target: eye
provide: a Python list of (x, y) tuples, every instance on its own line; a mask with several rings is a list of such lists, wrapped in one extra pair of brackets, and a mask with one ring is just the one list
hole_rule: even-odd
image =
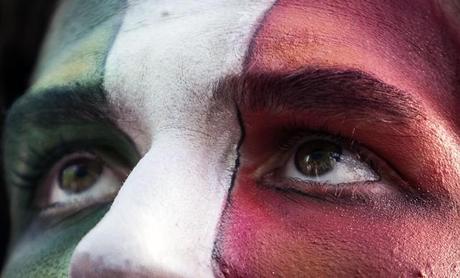
[(86, 190), (90, 189), (101, 177), (102, 171), (103, 173), (104, 166), (101, 162), (95, 159), (85, 158), (81, 158), (83, 159), (71, 161), (61, 169), (59, 174), (58, 181), (58, 186), (66, 192), (71, 193), (79, 193)]
[(267, 165), (262, 165), (260, 179), (261, 184), (284, 191), (288, 191), (333, 202), (372, 202), (379, 200), (401, 197), (407, 188), (406, 184), (392, 168), (382, 159), (361, 145), (342, 138), (320, 133), (297, 136), (287, 140), (288, 144), (282, 144), (282, 151), (269, 160)]
[(115, 196), (121, 186), (124, 179), (127, 175), (127, 171), (113, 163), (94, 154), (86, 152), (74, 153), (65, 157), (55, 164), (39, 186), (39, 193), (36, 202), (37, 206), (42, 209), (53, 209), (82, 208), (98, 202), (102, 202), (110, 200)]
[(320, 183), (335, 184), (341, 184), (370, 181), (376, 181), (380, 178), (374, 170), (365, 162), (361, 159), (361, 155), (345, 148), (342, 143), (324, 138), (313, 138), (306, 140), (299, 144), (294, 153), (289, 159), (287, 164), (282, 172), (284, 177), (296, 179), (302, 181), (311, 181)]

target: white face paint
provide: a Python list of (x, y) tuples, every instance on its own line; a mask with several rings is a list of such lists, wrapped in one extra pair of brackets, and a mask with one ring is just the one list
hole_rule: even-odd
[[(109, 95), (110, 102), (122, 112), (119, 123), (135, 140), (144, 156), (127, 179), (109, 211), (96, 227), (85, 236), (74, 253), (71, 270), (74, 275), (79, 273), (78, 268), (89, 259), (94, 266), (116, 270), (131, 268), (134, 272), (160, 276), (212, 277), (211, 258), (216, 230), (229, 188), (236, 155), (236, 147), (240, 134), (235, 108), (229, 103), (226, 108), (213, 109), (212, 97), (213, 87), (220, 78), (241, 72), (244, 57), (258, 21), (274, 1), (223, 0), (203, 1), (146, 1), (132, 0), (129, 4), (123, 24), (107, 61), (105, 80), (105, 88)], [(130, 116), (141, 121), (129, 122)], [(134, 129), (143, 126), (144, 130)]]

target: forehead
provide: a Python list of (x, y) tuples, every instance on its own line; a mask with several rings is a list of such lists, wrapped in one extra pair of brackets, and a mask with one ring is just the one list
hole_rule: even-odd
[(453, 2), (420, 0), (416, 1), (335, 1), (331, 0), (313, 1), (280, 0), (244, 1), (152, 1), (94, 0), (76, 1), (67, 0), (61, 3), (46, 43), (31, 91), (38, 91), (42, 88), (76, 84), (102, 84), (113, 103), (123, 103), (127, 111), (131, 110), (144, 111), (145, 115), (167, 117), (165, 106), (181, 107), (181, 110), (198, 111), (211, 99), (213, 85), (222, 78), (245, 71), (275, 72), (296, 70), (307, 65), (356, 68), (374, 74), (388, 83), (435, 101), (442, 99), (448, 110), (454, 111), (456, 102), (452, 93), (458, 71), (458, 47), (456, 38)]
[(66, 0), (60, 2), (52, 23), (49, 29), (32, 82), (31, 92), (38, 92), (50, 87), (71, 86), (80, 83), (96, 83), (102, 78), (105, 60), (123, 18), (123, 13), (126, 3), (122, 0), (107, 0), (97, 1), (93, 0), (77, 1)]
[(416, 98), (420, 98), (422, 102), (437, 106), (442, 111), (449, 111), (453, 116), (458, 106), (455, 95), (458, 84), (458, 71), (460, 63), (458, 57), (459, 46), (457, 42), (458, 27), (447, 14), (453, 10), (444, 11), (448, 7), (435, 1), (337, 1), (330, 0), (314, 1), (304, 1), (280, 0), (266, 15), (252, 46), (251, 71), (288, 72), (309, 65), (332, 67), (342, 67), (359, 69), (375, 76), (387, 83), (409, 92)]

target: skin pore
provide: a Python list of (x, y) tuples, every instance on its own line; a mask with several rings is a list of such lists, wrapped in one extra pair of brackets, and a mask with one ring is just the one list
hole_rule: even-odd
[[(310, 1), (290, 0), (228, 1), (66, 0), (58, 8), (29, 91), (12, 108), (6, 121), (4, 165), (10, 199), (14, 236), (3, 275), (7, 277), (42, 276), (105, 277), (121, 276), (160, 277), (296, 277), (300, 276), (447, 277), (460, 273), (460, 230), (458, 208), (460, 197), (460, 109), (460, 35), (455, 2), (422, 0), (416, 1), (332, 0)], [(89, 189), (77, 193), (63, 190), (59, 183), (61, 171), (90, 160), (101, 165)], [(297, 166), (310, 160), (297, 161), (300, 148), (312, 160), (318, 159), (318, 150), (308, 151), (312, 145), (335, 156), (327, 174), (306, 175)], [(75, 179), (87, 177), (87, 171), (75, 173)]]

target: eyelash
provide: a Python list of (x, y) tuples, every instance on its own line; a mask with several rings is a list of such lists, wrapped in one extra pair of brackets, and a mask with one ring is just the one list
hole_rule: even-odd
[(90, 142), (69, 142), (61, 138), (57, 145), (52, 150), (42, 149), (36, 149), (33, 147), (29, 146), (26, 152), (28, 156), (19, 158), (21, 163), (26, 166), (24, 170), (20, 171), (15, 171), (14, 174), (18, 179), (18, 181), (14, 183), (14, 186), (25, 188), (34, 188), (37, 183), (42, 179), (43, 179), (47, 172), (58, 160), (64, 156), (77, 151), (93, 153), (93, 149), (90, 147)]

